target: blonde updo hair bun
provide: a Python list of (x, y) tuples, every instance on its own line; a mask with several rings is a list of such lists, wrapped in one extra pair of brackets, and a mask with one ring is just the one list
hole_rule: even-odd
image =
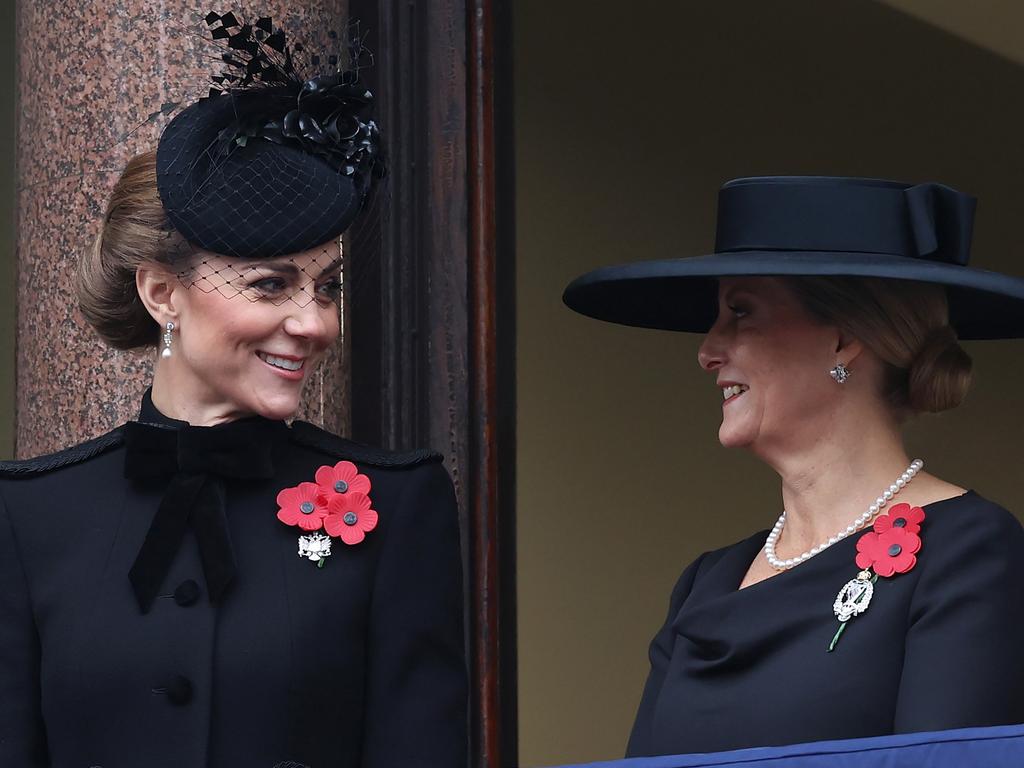
[(960, 344), (954, 329), (950, 326), (948, 300), (944, 286), (914, 281), (865, 277), (816, 276), (785, 278), (803, 306), (820, 321), (841, 328), (862, 342), (885, 366), (881, 395), (886, 398), (900, 420), (915, 413), (934, 413), (954, 408), (965, 399), (971, 380), (972, 360)]
[(77, 287), (79, 305), (84, 317), (106, 343), (115, 348), (125, 350), (157, 345), (161, 330), (140, 299), (136, 285), (136, 273), (140, 266), (154, 263), (178, 267), (193, 251), (187, 242), (171, 225), (161, 202), (157, 186), (156, 153), (151, 151), (134, 157), (127, 165), (113, 188), (101, 228), (92, 247), (84, 252), (80, 260)]
[(907, 386), (908, 406), (915, 412), (939, 412), (957, 407), (965, 398), (971, 382), (972, 360), (960, 344), (956, 333), (951, 326), (947, 325), (932, 330), (925, 338), (908, 371)]

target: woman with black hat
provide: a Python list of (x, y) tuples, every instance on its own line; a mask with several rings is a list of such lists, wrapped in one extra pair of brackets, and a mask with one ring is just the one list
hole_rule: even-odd
[(0, 464), (0, 765), (26, 767), (181, 768), (185, 766), (415, 766), (445, 768), (464, 764), (467, 753), (459, 533), (453, 488), (437, 453), (392, 453), (355, 444), (292, 418), (305, 382), (339, 333), (340, 235), (355, 218), (379, 162), (377, 127), (359, 117), (371, 96), (344, 72), (304, 80), (295, 74), (291, 52), (267, 19), (252, 27), (212, 14), (207, 22), (229, 40), (242, 72), (258, 73), (256, 87), (206, 97), (182, 110), (163, 132), (157, 151), (131, 160), (115, 187), (95, 249), (82, 260), (81, 308), (105, 342), (119, 349), (155, 349), (154, 378), (137, 419), (96, 439), (44, 458)]
[(926, 473), (904, 450), (900, 426), (915, 413), (945, 411), (964, 399), (972, 364), (957, 340), (1024, 337), (1024, 281), (967, 267), (975, 200), (945, 186), (847, 178), (771, 177), (742, 179), (725, 184), (720, 194), (716, 253), (711, 256), (639, 263), (596, 270), (575, 280), (565, 292), (566, 304), (583, 314), (622, 324), (705, 333), (698, 358), (724, 394), (720, 443), (748, 449), (780, 475), (783, 511), (772, 528), (729, 547), (706, 553), (684, 571), (672, 594), (667, 621), (650, 646), (651, 668), (628, 747), (629, 756), (694, 752), (1024, 722), (1024, 529), (1010, 513), (980, 495)]

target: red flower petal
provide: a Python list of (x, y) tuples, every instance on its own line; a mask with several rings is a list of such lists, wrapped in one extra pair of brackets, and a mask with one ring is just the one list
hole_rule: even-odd
[(338, 494), (333, 495), (329, 500), (327, 509), (330, 514), (344, 514), (345, 512), (352, 511), (357, 513), (370, 508), (371, 504), (370, 498), (361, 493), (353, 492), (352, 493)]
[(331, 514), (326, 517), (323, 522), (324, 528), (327, 533), (332, 536), (341, 538), (347, 544), (355, 544), (361, 542), (365, 537), (366, 530), (372, 530), (372, 527), (367, 529), (360, 525), (361, 519), (357, 516), (355, 523), (350, 525), (344, 521), (345, 514)]
[[(315, 483), (304, 482), (295, 487), (283, 489), (277, 496), (277, 502), (280, 508), (277, 514), (278, 519), (285, 524), (299, 527), (304, 530), (311, 531), (317, 530), (321, 527), (323, 518), (328, 512), (323, 502), (319, 487)], [(303, 505), (312, 505), (312, 510), (304, 510)]]
[[(323, 466), (318, 469), (315, 475), (316, 483), (328, 494), (357, 492), (367, 494), (370, 490), (371, 486), (369, 478), (365, 475), (359, 473), (357, 468), (351, 461), (342, 461), (333, 466)], [(345, 490), (337, 490), (340, 482)]]
[[(329, 506), (329, 513), (324, 520), (324, 527), (329, 535), (339, 537), (347, 544), (354, 544), (362, 541), (366, 532), (372, 531), (378, 524), (378, 513), (370, 508), (370, 499), (362, 494), (354, 493), (352, 494), (340, 494), (331, 499)], [(356, 516), (351, 523), (345, 521), (346, 516)], [(353, 531), (359, 531), (358, 535)]]
[(916, 534), (920, 532), (920, 525), (925, 517), (924, 509), (917, 507), (913, 507), (905, 502), (892, 507), (888, 513), (877, 517), (873, 525), (874, 530), (878, 533), (883, 533), (894, 528), (902, 528), (908, 532)]
[(368, 494), (371, 489), (371, 483), (369, 477), (363, 474), (358, 473), (354, 465), (350, 465), (354, 474), (349, 481), (349, 492), (355, 492), (364, 494)]
[[(359, 473), (356, 465), (348, 461), (342, 461), (332, 466), (320, 466), (315, 473), (316, 483), (304, 482), (292, 488), (283, 489), (278, 495), (278, 519), (287, 524), (297, 526), (304, 530), (313, 531), (322, 528), (331, 536), (339, 538), (348, 545), (357, 544), (365, 538), (365, 533), (371, 531), (378, 525), (378, 514), (371, 508), (372, 503), (367, 494), (370, 488), (370, 481), (368, 477)], [(315, 507), (312, 511), (302, 508), (309, 503)]]
[(921, 549), (921, 539), (915, 534), (907, 532), (903, 529), (894, 528), (884, 537), (890, 546), (897, 545), (901, 548), (899, 554), (890, 557), (894, 571), (898, 573), (905, 573), (912, 569), (916, 563), (915, 553)]
[(907, 528), (909, 529), (914, 533), (919, 533), (921, 524), (926, 519), (926, 514), (923, 508), (919, 507), (912, 507), (906, 517), (907, 521)]
[(857, 541), (856, 565), (862, 569), (872, 568), (879, 576), (890, 577), (896, 573), (905, 573), (913, 569), (916, 564), (916, 553), (921, 550), (922, 542), (918, 535), (921, 523), (925, 517), (923, 509), (903, 503), (893, 506), (887, 514), (877, 517), (873, 526), (874, 530), (863, 534)]
[(334, 478), (334, 468), (326, 465), (318, 468), (315, 474), (315, 482), (324, 489), (333, 492)]
[[(350, 486), (353, 482), (359, 476), (358, 470), (352, 462), (346, 460), (339, 462), (334, 466), (333, 471), (335, 478), (345, 481)], [(354, 490), (351, 487), (348, 490)]]
[(378, 513), (370, 508), (360, 513), (358, 526), (365, 532), (370, 532), (376, 528), (378, 521)]
[(903, 546), (904, 550), (912, 554), (917, 553), (922, 548), (922, 540), (917, 534), (907, 533), (904, 537), (904, 543), (900, 545)]
[(891, 577), (895, 572), (895, 568), (892, 559), (888, 558), (883, 558), (873, 563), (872, 568), (879, 576), (886, 577)]
[(870, 567), (880, 576), (889, 577), (898, 572), (903, 573), (913, 568), (916, 563), (915, 553), (921, 549), (921, 540), (916, 534), (908, 532), (903, 528), (895, 527), (887, 530), (881, 534), (870, 532), (863, 535), (857, 542), (858, 554), (856, 560), (858, 567), (865, 569)]
[(858, 553), (855, 560), (857, 566), (862, 569), (867, 569), (871, 567), (876, 559), (876, 555), (878, 535), (869, 531), (862, 535), (858, 540), (856, 546)]
[(289, 505), (280, 508), (277, 514), (277, 518), (286, 525), (293, 526), (297, 524), (299, 513), (295, 507)]
[(343, 530), (350, 527), (345, 524), (343, 520), (343, 515), (337, 514), (329, 514), (323, 521), (323, 526), (326, 533), (331, 536), (336, 537), (340, 536)]
[(897, 544), (902, 550), (913, 552), (919, 551), (921, 544), (920, 537), (915, 534), (900, 528), (893, 528), (877, 536), (878, 547), (887, 552), (890, 547)]
[(295, 503), (295, 499), (299, 492), (298, 487), (290, 487), (281, 490), (277, 495), (276, 502), (279, 507), (285, 507)]
[(307, 531), (314, 531), (319, 529), (322, 527), (324, 517), (311, 514), (308, 515), (300, 513), (297, 523), (298, 527)]
[(297, 486), (298, 494), (298, 498), (302, 501), (315, 501), (320, 489), (315, 483), (307, 482), (302, 482)]
[(341, 531), (339, 535), (343, 542), (349, 545), (354, 545), (362, 542), (365, 538), (365, 532), (357, 526), (346, 526), (344, 530)]
[(906, 560), (901, 565), (896, 567), (895, 570), (900, 573), (904, 573), (908, 572), (914, 568), (917, 562), (916, 555), (911, 553), (907, 555)]

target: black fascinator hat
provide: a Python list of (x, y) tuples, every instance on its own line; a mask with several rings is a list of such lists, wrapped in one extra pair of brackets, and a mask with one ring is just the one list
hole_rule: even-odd
[[(268, 17), (244, 25), (232, 14), (210, 13), (205, 20), (215, 41), (225, 44), (223, 71), (216, 75), (209, 95), (180, 111), (163, 131), (157, 150), (157, 182), (161, 200), (173, 227), (195, 247), (238, 258), (265, 258), (307, 250), (339, 236), (351, 223), (366, 199), (373, 178), (384, 175), (378, 127), (361, 116), (373, 102), (372, 94), (358, 83), (359, 59), (364, 53), (358, 40), (352, 41), (350, 69), (338, 69), (336, 56), (329, 57), (325, 71), (301, 73), (296, 62), (304, 59), (302, 45), (290, 45)], [(309, 59), (311, 67), (320, 67), (321, 59), (315, 55)]]
[(726, 276), (846, 276), (911, 280), (944, 285), (949, 299), (951, 324), (962, 339), (1024, 338), (1024, 279), (968, 267), (976, 199), (935, 182), (915, 185), (886, 180), (833, 177), (756, 177), (731, 180), (720, 189), (715, 253), (706, 256), (638, 262), (599, 269), (580, 276), (565, 289), (563, 300), (571, 309), (594, 318), (627, 325), (680, 331), (707, 332), (717, 316), (717, 280)]

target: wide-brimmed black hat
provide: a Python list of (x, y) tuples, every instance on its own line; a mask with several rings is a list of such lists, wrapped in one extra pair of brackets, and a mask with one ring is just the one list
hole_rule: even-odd
[(967, 267), (976, 199), (936, 182), (914, 185), (886, 180), (837, 177), (754, 177), (731, 180), (720, 189), (715, 254), (703, 256), (638, 262), (594, 270), (572, 281), (562, 296), (568, 307), (587, 316), (625, 325), (705, 333), (717, 317), (717, 280), (727, 276), (849, 276), (921, 281), (946, 286), (950, 309), (950, 322), (962, 339), (1024, 338), (1024, 279)]
[(317, 75), (299, 72), (301, 46), (289, 46), (282, 31), (274, 29), (271, 18), (261, 18), (254, 24), (244, 24), (232, 14), (210, 14), (206, 19), (215, 39), (225, 42), (224, 70), (213, 78), (216, 85), (207, 96), (184, 108), (164, 129), (157, 150), (157, 180), (160, 197), (171, 224), (194, 246), (210, 252), (241, 258), (265, 258), (308, 250), (338, 237), (347, 228), (361, 208), (372, 178), (384, 172), (376, 123), (360, 116), (372, 102), (372, 94), (358, 83), (358, 68), (342, 71), (336, 65)]

